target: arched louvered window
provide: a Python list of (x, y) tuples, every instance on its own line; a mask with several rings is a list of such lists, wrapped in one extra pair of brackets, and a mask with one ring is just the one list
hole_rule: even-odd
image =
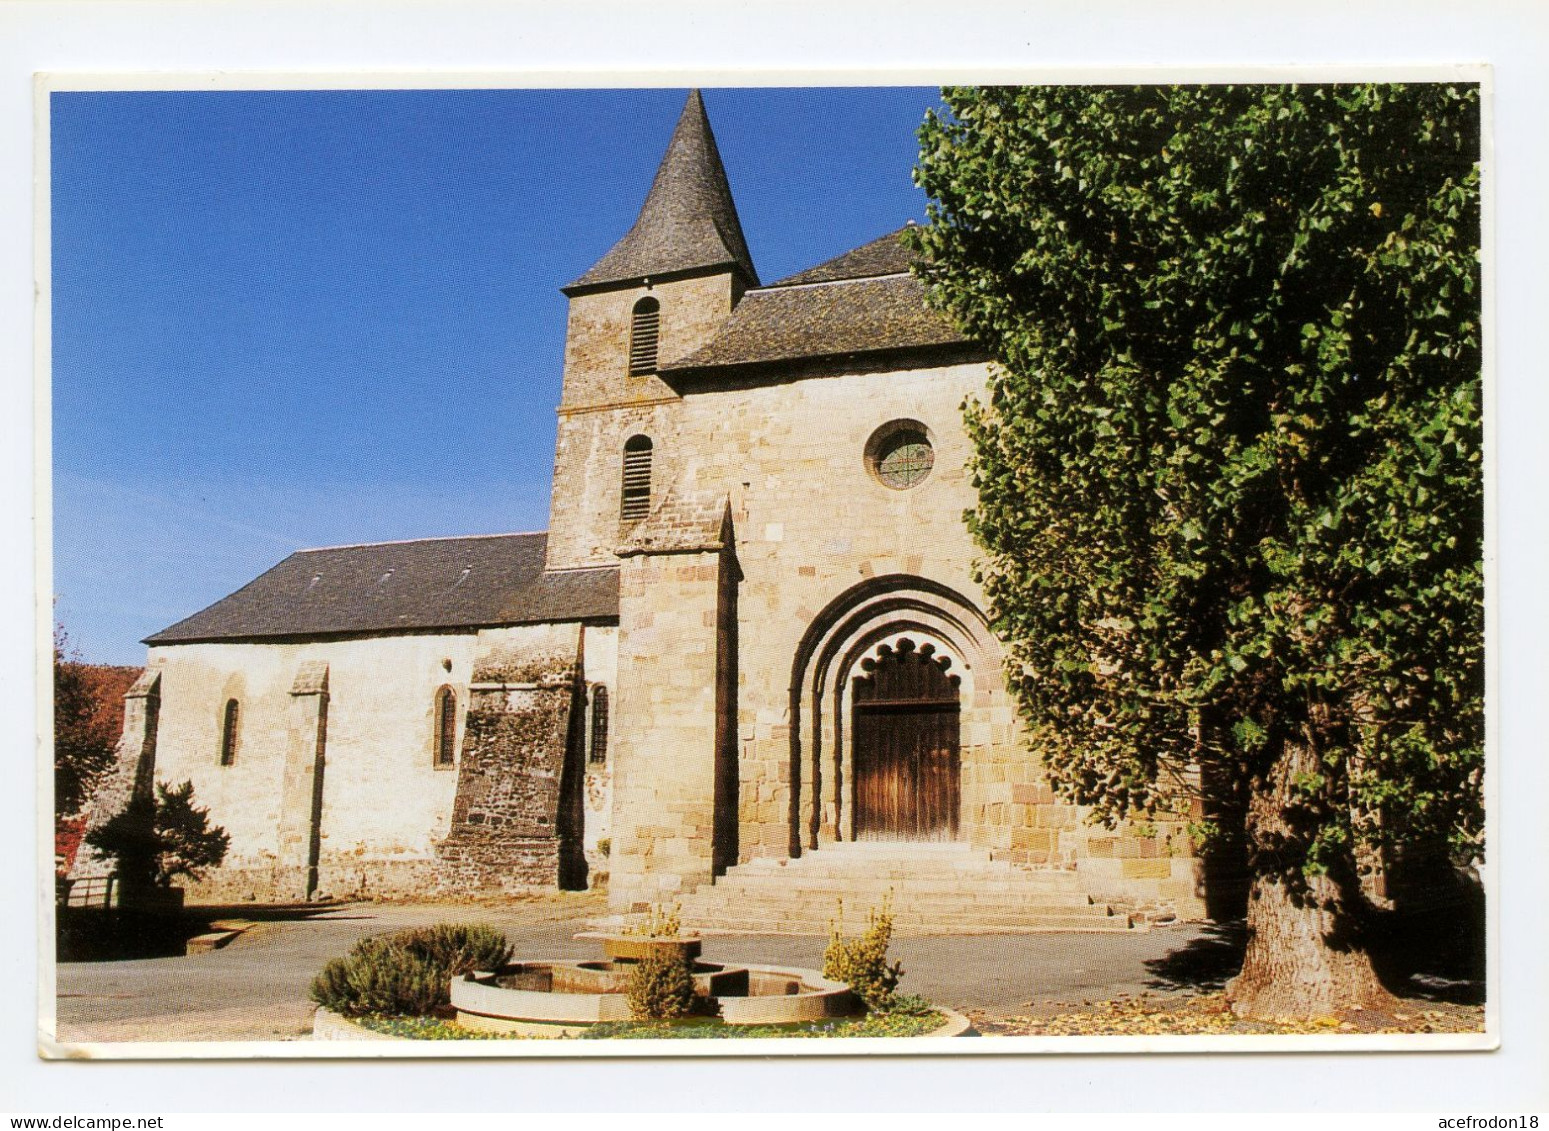
[(450, 687), (444, 687), (436, 694), (435, 715), (436, 726), (434, 759), (435, 765), (443, 767), (454, 765), (456, 760), (456, 710), (457, 706), (455, 693)]
[(644, 297), (633, 306), (629, 354), (629, 376), (642, 376), (655, 373), (657, 368), (660, 322), (660, 303), (654, 297)]
[(599, 685), (593, 689), (589, 761), (594, 764), (601, 764), (606, 762), (607, 757), (609, 701), (607, 686)]
[(233, 698), (226, 702), (222, 719), (219, 761), (221, 766), (229, 766), (234, 764), (237, 752), (239, 719), (240, 710), (238, 700)]
[(651, 500), (653, 443), (647, 436), (637, 435), (628, 440), (624, 446), (623, 459), (621, 518), (625, 521), (634, 521), (644, 518), (649, 512)]

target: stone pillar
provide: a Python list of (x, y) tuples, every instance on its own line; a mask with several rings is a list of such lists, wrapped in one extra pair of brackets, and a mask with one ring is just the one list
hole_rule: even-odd
[(309, 899), (318, 892), (322, 808), (328, 711), (328, 663), (321, 661), (303, 661), (293, 681), (287, 724), (287, 747), (282, 779), (276, 890), (288, 897)]
[[(89, 834), (126, 809), (133, 800), (151, 801), (154, 796), (161, 689), (161, 672), (147, 668), (125, 694), (125, 724), (115, 752), (114, 763), (96, 787), (89, 804), (86, 830)], [(113, 862), (84, 843), (77, 855), (71, 875), (75, 878), (106, 876), (114, 870)]]
[(736, 583), (740, 580), (727, 511), (716, 512), (701, 503), (658, 512), (649, 533), (621, 551), (616, 747), (613, 845), (610, 874), (610, 903), (618, 910), (640, 909), (653, 902), (665, 902), (708, 881), (736, 858), (738, 782), (736, 716)]

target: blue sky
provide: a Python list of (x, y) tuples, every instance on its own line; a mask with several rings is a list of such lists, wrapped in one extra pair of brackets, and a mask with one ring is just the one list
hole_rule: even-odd
[[(127, 665), (143, 661), (141, 638), (213, 602), (301, 546), (545, 528), (566, 306), (558, 289), (595, 262), (632, 223), (686, 96), (683, 90), (643, 91), (466, 91), (55, 93), (51, 99), (53, 394), (56, 613), (86, 659)], [(929, 88), (707, 90), (704, 95), (755, 262), (765, 282), (807, 267), (924, 215), (924, 197), (910, 182), (917, 126), (938, 95)]]

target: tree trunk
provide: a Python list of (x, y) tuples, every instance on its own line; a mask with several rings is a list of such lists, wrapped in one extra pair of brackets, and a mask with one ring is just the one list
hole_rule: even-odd
[(1397, 1002), (1382, 986), (1360, 938), (1353, 865), (1345, 876), (1334, 873), (1307, 876), (1302, 871), (1308, 832), (1306, 801), (1292, 788), (1297, 775), (1315, 771), (1318, 759), (1309, 747), (1287, 741), (1266, 780), (1249, 801), (1246, 827), (1252, 883), (1247, 914), (1248, 940), (1241, 973), (1227, 985), (1227, 1000), (1236, 1016), (1266, 1018), (1326, 1018), (1357, 1009), (1391, 1009)]

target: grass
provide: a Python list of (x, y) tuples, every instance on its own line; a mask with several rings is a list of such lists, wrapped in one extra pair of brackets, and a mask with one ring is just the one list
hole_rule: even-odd
[[(710, 1018), (691, 1018), (669, 1022), (616, 1022), (594, 1025), (574, 1039), (729, 1039), (784, 1038), (813, 1039), (861, 1037), (911, 1038), (927, 1034), (944, 1024), (945, 1016), (928, 1007), (907, 1012), (891, 1012), (789, 1025), (730, 1025)], [(372, 1031), (403, 1039), (426, 1040), (456, 1040), (563, 1039), (477, 1031), (445, 1019), (418, 1016), (404, 1017), (363, 1016), (351, 1020)]]
[(991, 1018), (974, 1014), (975, 1027), (988, 1036), (1256, 1035), (1316, 1035), (1362, 1033), (1481, 1033), (1484, 1028), (1483, 1006), (1404, 1000), (1393, 1013), (1358, 1010), (1335, 1016), (1304, 1020), (1256, 1020), (1236, 1018), (1229, 1010), (1223, 992), (1198, 995), (1158, 997), (1149, 994), (1083, 1003), (1078, 1007), (1053, 1008), (1041, 1016)]

